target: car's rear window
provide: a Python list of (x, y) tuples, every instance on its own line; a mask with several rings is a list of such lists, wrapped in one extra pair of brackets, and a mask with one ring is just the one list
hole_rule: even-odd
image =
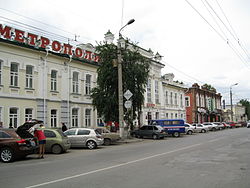
[(8, 134), (2, 131), (0, 131), (0, 138), (10, 138), (12, 137)]
[(44, 130), (44, 133), (47, 138), (55, 138), (56, 136), (56, 134), (52, 131), (48, 130)]
[(63, 137), (67, 137), (67, 136), (62, 130), (58, 129), (57, 132)]
[(88, 130), (83, 130), (79, 129), (77, 133), (77, 135), (89, 135), (90, 133), (90, 131)]

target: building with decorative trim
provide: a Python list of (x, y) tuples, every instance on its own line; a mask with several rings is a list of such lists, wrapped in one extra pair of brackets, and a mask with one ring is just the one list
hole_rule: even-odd
[(202, 86), (201, 87), (196, 83), (195, 82), (187, 91), (185, 95), (186, 116), (187, 122), (189, 123), (193, 123), (214, 122), (218, 122), (222, 121), (222, 116), (223, 114), (221, 104), (221, 97), (222, 97), (220, 93), (216, 93), (216, 90), (212, 88), (212, 89), (206, 88), (208, 87)]
[(97, 116), (94, 110), (90, 96), (90, 92), (91, 88), (95, 87), (97, 74), (96, 70), (98, 66), (98, 57), (95, 53), (94, 47), (90, 44), (74, 46), (64, 43), (31, 33), (12, 28), (8, 26), (0, 25), (0, 116), (0, 120), (2, 127), (7, 127), (11, 126), (15, 128), (22, 124), (26, 121), (34, 118), (39, 119), (44, 121), (45, 126), (50, 127), (60, 127), (62, 121), (69, 127), (74, 127), (81, 126), (88, 127), (97, 124)]

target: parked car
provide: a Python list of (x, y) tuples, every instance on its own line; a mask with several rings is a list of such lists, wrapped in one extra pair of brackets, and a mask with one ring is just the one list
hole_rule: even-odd
[(195, 127), (196, 132), (203, 133), (208, 132), (209, 131), (209, 127), (202, 124), (196, 123), (195, 124), (191, 124)]
[(236, 123), (234, 122), (228, 122), (226, 123), (230, 125), (229, 129), (230, 128), (235, 128), (236, 127)]
[(195, 131), (195, 127), (188, 123), (185, 123), (185, 130), (186, 134), (192, 135)]
[(86, 147), (89, 149), (94, 149), (103, 144), (104, 142), (103, 136), (93, 129), (87, 128), (72, 128), (74, 129), (70, 129), (64, 132), (68, 137), (70, 141), (71, 145), (71, 147)]
[(38, 145), (35, 138), (34, 137), (28, 130), (35, 125), (42, 122), (41, 121), (35, 120), (34, 120), (25, 123), (17, 128), (17, 130), (13, 129), (0, 129), (0, 158), (2, 162), (11, 162), (17, 159), (26, 157), (27, 155), (36, 153), (38, 148)]
[(158, 125), (145, 125), (143, 126), (138, 129), (131, 132), (131, 136), (139, 138), (144, 138), (144, 137), (156, 139), (164, 138), (166, 135), (165, 131), (163, 130), (165, 129)]
[(230, 128), (230, 125), (228, 123), (224, 122), (221, 123), (224, 125), (224, 128)]
[(247, 123), (247, 128), (250, 128), (250, 122)]
[(104, 139), (104, 145), (109, 145), (114, 142), (118, 141), (120, 138), (120, 137), (119, 133), (111, 132), (107, 129), (103, 127), (99, 127), (95, 129), (98, 133), (102, 135)]
[(61, 129), (44, 128), (44, 133), (46, 137), (46, 140), (45, 151), (51, 153), (55, 154), (59, 154), (65, 152), (69, 149), (71, 144), (70, 143), (69, 138), (63, 133)]
[(209, 122), (205, 122), (201, 124), (204, 124), (202, 125), (208, 126), (209, 130), (212, 131), (219, 130), (218, 124), (217, 126), (216, 124)]
[(240, 121), (237, 123), (241, 124), (241, 127), (246, 127), (247, 126), (247, 122), (245, 121)]
[(225, 128), (223, 124), (220, 122), (214, 122), (212, 123), (218, 125), (218, 129), (220, 130)]

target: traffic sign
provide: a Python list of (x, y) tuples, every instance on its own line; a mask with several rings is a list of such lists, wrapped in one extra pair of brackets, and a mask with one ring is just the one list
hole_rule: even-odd
[(129, 91), (131, 90), (127, 90), (124, 94), (124, 96), (128, 101), (132, 96), (133, 94)]
[(126, 109), (131, 108), (132, 104), (132, 101), (126, 101), (124, 104), (125, 108), (128, 108)]

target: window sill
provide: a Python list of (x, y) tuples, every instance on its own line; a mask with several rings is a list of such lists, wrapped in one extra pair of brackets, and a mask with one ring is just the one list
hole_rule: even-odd
[(9, 88), (17, 89), (21, 89), (20, 88), (19, 86), (9, 86)]
[(25, 88), (25, 90), (30, 90), (34, 91), (36, 89), (32, 88)]
[(54, 91), (52, 90), (49, 92), (54, 93), (59, 93), (59, 91)]

